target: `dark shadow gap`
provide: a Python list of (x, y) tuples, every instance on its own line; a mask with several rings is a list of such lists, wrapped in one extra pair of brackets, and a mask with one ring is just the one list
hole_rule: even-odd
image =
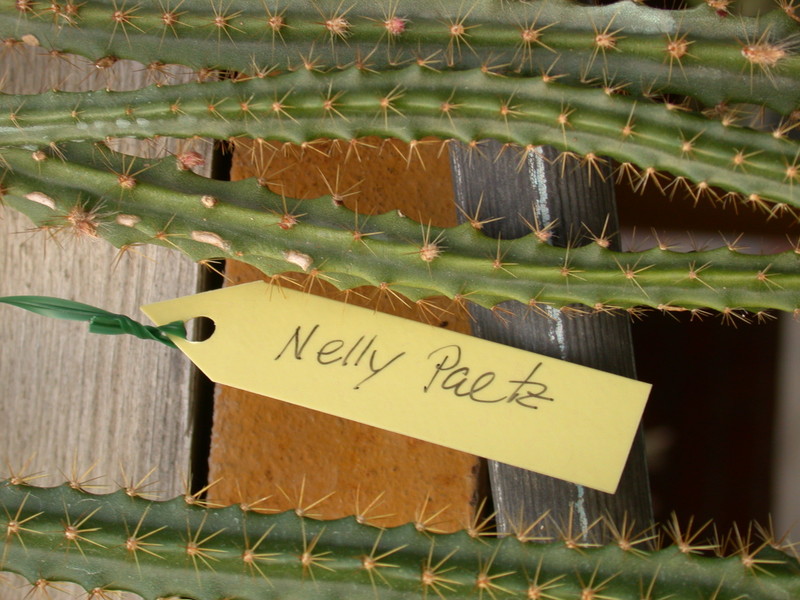
[[(209, 469), (208, 461), (210, 456), (214, 409), (215, 383), (209, 379), (193, 364), (190, 386), (191, 410), (191, 428), (192, 434), (190, 450), (190, 481), (191, 493), (196, 493), (208, 485)], [(233, 154), (231, 146), (225, 142), (216, 142), (214, 148), (211, 166), (211, 179), (229, 181)], [(218, 260), (201, 267), (201, 272), (198, 282), (197, 293), (222, 288), (224, 281), (225, 260)], [(213, 331), (213, 322), (201, 324), (196, 334), (199, 339), (207, 339)]]

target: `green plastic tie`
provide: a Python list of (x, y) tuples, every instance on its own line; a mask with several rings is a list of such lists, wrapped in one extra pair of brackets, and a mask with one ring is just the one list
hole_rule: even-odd
[(158, 341), (172, 348), (176, 347), (167, 334), (186, 339), (187, 335), (183, 321), (175, 321), (159, 327), (143, 325), (127, 316), (113, 313), (85, 304), (69, 300), (44, 296), (11, 296), (9, 297), (0, 297), (0, 302), (14, 306), (45, 316), (68, 320), (89, 321), (89, 332), (109, 335), (130, 334), (142, 339), (149, 339)]

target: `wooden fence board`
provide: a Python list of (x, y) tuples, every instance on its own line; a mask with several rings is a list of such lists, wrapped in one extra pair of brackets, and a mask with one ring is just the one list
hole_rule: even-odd
[[(0, 420), (6, 427), (0, 439), (0, 472), (47, 473), (34, 483), (41, 485), (55, 484), (94, 468), (85, 478), (100, 476), (95, 485), (119, 485), (127, 479), (136, 482), (153, 469), (148, 490), (169, 496), (183, 491), (189, 465), (192, 428), (190, 390), (193, 372), (190, 363), (181, 354), (162, 345), (125, 336), (100, 336), (88, 333), (87, 324), (53, 320), (3, 305), (0, 309)], [(195, 264), (177, 252), (153, 247), (137, 248), (120, 257), (117, 250), (102, 240), (52, 239), (42, 232), (33, 233), (28, 219), (4, 207), (0, 221), (0, 295), (47, 295), (76, 300), (114, 312), (124, 313), (146, 322), (139, 305), (196, 292), (200, 278)], [(55, 86), (72, 89), (93, 87), (134, 88), (147, 84), (147, 74), (140, 65), (119, 63), (106, 72), (92, 72), (74, 60), (47, 58), (34, 47), (7, 53), (0, 64), (0, 78), (5, 92), (30, 93)], [(0, 598), (22, 597), (12, 589), (0, 589)]]
[[(491, 236), (513, 239), (530, 233), (529, 223), (551, 228), (551, 243), (558, 246), (578, 246), (590, 243), (593, 236), (608, 235), (612, 246), (616, 246), (617, 223), (613, 185), (609, 171), (591, 181), (585, 168), (576, 163), (558, 164), (559, 152), (551, 147), (541, 147), (527, 154), (525, 163), (520, 166), (517, 158), (499, 154), (502, 147), (497, 141), (490, 141), (483, 147), (488, 157), (475, 156), (462, 146), (451, 146), (451, 159), (456, 199), (465, 215), (475, 215), (481, 209), (480, 219), (501, 219), (487, 224), (485, 232)], [(610, 532), (602, 527), (594, 527), (598, 519), (607, 517), (617, 524), (635, 522), (639, 530), (648, 527), (653, 519), (643, 443), (640, 427), (616, 494), (609, 494), (490, 460), (489, 469), (500, 531), (511, 532), (522, 525), (538, 523), (532, 534), (547, 536), (574, 535), (582, 540), (601, 544)], [(635, 379), (634, 358), (629, 323), (625, 316), (602, 313), (571, 318), (564, 312), (545, 306), (533, 307), (507, 301), (502, 306), (504, 312), (497, 314), (477, 306), (469, 308), (474, 318), (473, 332), (476, 336)], [(586, 311), (585, 307), (576, 307), (579, 314)]]

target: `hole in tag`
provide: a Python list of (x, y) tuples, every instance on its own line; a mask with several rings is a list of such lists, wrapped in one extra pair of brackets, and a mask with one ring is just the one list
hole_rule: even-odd
[(185, 323), (188, 335), (187, 339), (194, 343), (206, 342), (214, 333), (216, 328), (215, 322), (210, 317), (200, 316), (187, 320)]

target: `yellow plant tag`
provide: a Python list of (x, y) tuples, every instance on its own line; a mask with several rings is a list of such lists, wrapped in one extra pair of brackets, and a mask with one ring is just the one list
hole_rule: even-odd
[(194, 342), (173, 338), (177, 346), (213, 381), (531, 470), (611, 493), (616, 490), (649, 393), (650, 385), (500, 344), (308, 294), (255, 282), (149, 305), (141, 308), (157, 325), (204, 316), (215, 321), (215, 333), (206, 341)]

